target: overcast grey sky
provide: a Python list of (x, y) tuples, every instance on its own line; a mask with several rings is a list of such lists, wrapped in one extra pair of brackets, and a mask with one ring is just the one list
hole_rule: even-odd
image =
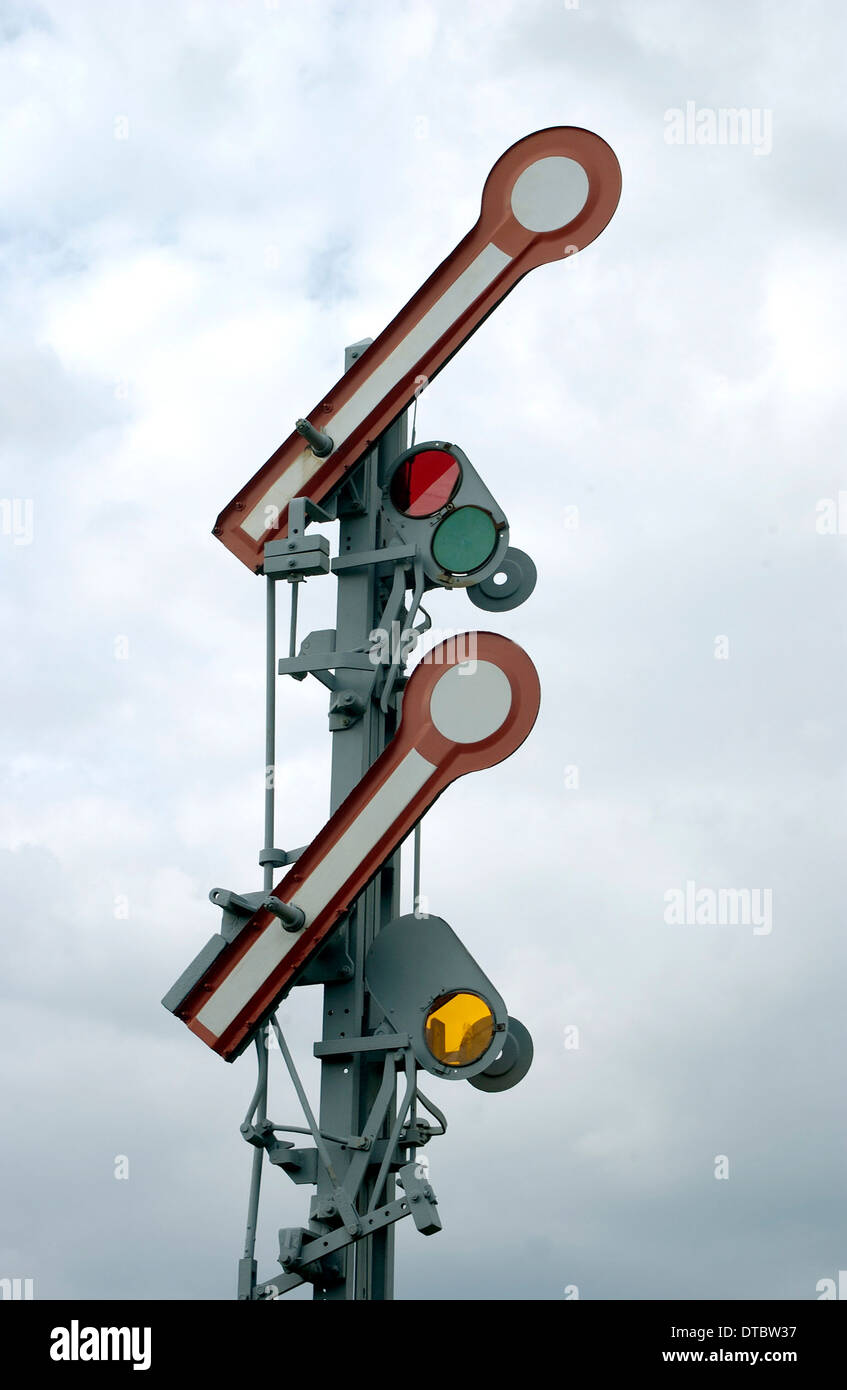
[[(209, 534), (216, 515), (340, 373), (345, 343), (376, 335), (475, 221), (486, 172), (513, 141), (545, 125), (585, 125), (613, 145), (623, 169), (623, 196), (611, 225), (587, 251), (526, 278), (420, 399), (418, 438), (455, 438), (486, 479), (540, 573), (526, 605), (485, 623), (525, 645), (542, 677), (542, 714), (529, 740), (507, 764), (452, 786), (425, 821), (423, 886), (533, 1033), (537, 1056), (527, 1080), (502, 1097), (432, 1081), (451, 1127), (428, 1153), (445, 1231), (427, 1241), (400, 1223), (398, 1298), (593, 1298), (816, 1298), (816, 1284), (845, 1266), (845, 572), (843, 59), (847, 18), (838, 4), (565, 0), (405, 3), (6, 0), (0, 5), (3, 713), (0, 752), (0, 895), (3, 903), (0, 1275), (35, 1279), (35, 1297), (232, 1297), (251, 1157), (237, 1130), (254, 1083), (252, 1057), (226, 1067), (160, 1007), (159, 998), (218, 925), (209, 887), (258, 888), (263, 756), (263, 587)], [(325, 694), (315, 681), (280, 686), (279, 843), (304, 844), (326, 819), (329, 763)], [(770, 927), (666, 922), (666, 894), (698, 889), (769, 890)], [(263, 1206), (259, 1277), (276, 1273), (276, 1228), (305, 1221), (309, 1192), (270, 1172)], [(319, 991), (297, 990), (281, 1017), (315, 1094)], [(475, 627), (481, 616), (462, 593), (435, 593), (430, 608), (437, 626)], [(302, 628), (332, 626), (334, 583), (307, 584)], [(748, 139), (721, 144), (720, 111), (749, 111)], [(299, 1122), (274, 1054), (271, 1113)], [(129, 1180), (114, 1179), (116, 1155), (129, 1157)]]

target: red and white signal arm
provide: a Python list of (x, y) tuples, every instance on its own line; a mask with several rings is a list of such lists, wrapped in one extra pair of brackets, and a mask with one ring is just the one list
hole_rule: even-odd
[(517, 749), (530, 732), (539, 710), (540, 688), (535, 666), (516, 643), (500, 635), (483, 632), (462, 634), (435, 647), (414, 670), (404, 692), (401, 723), (390, 744), (273, 891), (276, 898), (301, 909), (306, 920), (298, 930), (288, 930), (268, 909), (260, 908), (195, 983), (174, 1012), (213, 1050), (231, 1062), (244, 1048), (259, 1025), (271, 1013), (374, 874), (447, 785), (464, 774), (495, 765)]
[(308, 420), (334, 442), (330, 454), (319, 458), (295, 430), (219, 515), (213, 532), (250, 570), (261, 571), (265, 543), (287, 535), (288, 505), (298, 495), (320, 503), (400, 413), (408, 407), (422, 383), (430, 381), (525, 274), (541, 264), (563, 258), (585, 247), (603, 231), (617, 208), (621, 187), (621, 171), (613, 150), (597, 134), (575, 127), (552, 127), (523, 138), (503, 154), (491, 170), (483, 189), (481, 215), (473, 228), (379, 336), (308, 415)]

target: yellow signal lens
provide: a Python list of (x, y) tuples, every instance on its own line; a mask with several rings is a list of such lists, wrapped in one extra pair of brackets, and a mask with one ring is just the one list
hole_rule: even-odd
[(495, 1029), (495, 1019), (490, 1007), (481, 996), (466, 992), (458, 992), (436, 998), (427, 1016), (425, 1026), (425, 1040), (432, 1055), (441, 1063), (458, 1067), (473, 1063), (483, 1056), (493, 1040)]

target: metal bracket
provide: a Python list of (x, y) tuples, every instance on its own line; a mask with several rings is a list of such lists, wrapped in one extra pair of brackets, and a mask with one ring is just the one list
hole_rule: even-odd
[(285, 539), (266, 542), (263, 553), (263, 572), (268, 579), (298, 581), (310, 576), (328, 574), (330, 569), (329, 543), (326, 537), (304, 535), (309, 521), (328, 522), (334, 519), (330, 512), (305, 497), (297, 497), (289, 502), (287, 534)]
[[(306, 1281), (324, 1286), (339, 1282), (343, 1277), (343, 1261), (338, 1258), (336, 1250), (327, 1251), (316, 1259), (311, 1256), (312, 1241), (307, 1240), (309, 1233), (301, 1227), (282, 1228), (279, 1233), (280, 1250), (279, 1261), (287, 1275), (298, 1274), (299, 1282)], [(253, 1297), (274, 1297), (279, 1289), (274, 1281), (268, 1281), (268, 1285), (258, 1286)]]
[(258, 860), (260, 867), (269, 866), (278, 868), (294, 864), (308, 846), (301, 846), (296, 849), (287, 851), (276, 848), (267, 848), (260, 851)]
[(267, 578), (297, 580), (330, 573), (329, 541), (323, 536), (306, 537), (269, 542), (264, 547), (263, 572)]
[[(245, 1141), (258, 1148), (267, 1148), (276, 1142), (271, 1121), (265, 1119), (255, 1125), (249, 1121), (244, 1121), (240, 1127), (240, 1131)], [(293, 1143), (288, 1145), (293, 1148)]]
[(335, 629), (312, 631), (302, 642), (299, 655), (294, 657), (280, 658), (278, 664), (278, 674), (289, 674), (296, 679), (302, 680), (310, 672), (333, 692), (341, 691), (341, 684), (337, 676), (330, 676), (328, 672), (349, 669), (376, 672), (368, 649), (339, 653), (332, 648), (336, 638)]
[(336, 930), (329, 938), (326, 944), (309, 963), (295, 981), (295, 986), (301, 986), (337, 982), (350, 979), (355, 971), (353, 961), (346, 948), (346, 933), (342, 930)]
[(278, 1141), (267, 1148), (268, 1162), (281, 1168), (292, 1180), (295, 1184), (316, 1184), (318, 1168), (317, 1161), (317, 1150), (313, 1148), (295, 1148), (289, 1141)]
[(362, 717), (365, 709), (365, 701), (362, 696), (351, 690), (336, 688), (332, 694), (329, 707), (329, 728), (331, 732), (348, 727)]
[(243, 929), (247, 921), (260, 907), (265, 896), (264, 892), (253, 892), (246, 894), (239, 894), (226, 889), (215, 888), (210, 891), (208, 896), (211, 902), (222, 910), (222, 916), (219, 936), (226, 942), (232, 943)]
[(400, 1134), (399, 1145), (417, 1148), (429, 1143), (434, 1135), (441, 1134), (442, 1130), (437, 1130), (428, 1121), (418, 1118), (415, 1123), (404, 1126)]
[[(266, 1151), (269, 1163), (280, 1168), (297, 1184), (316, 1184), (318, 1176), (318, 1153), (316, 1148), (296, 1148), (292, 1141), (277, 1138), (276, 1128), (270, 1120), (266, 1119), (254, 1124), (245, 1121), (241, 1126), (241, 1133), (246, 1142), (257, 1148), (262, 1148)], [(372, 1144), (370, 1140), (362, 1136), (352, 1135), (345, 1141), (338, 1141), (343, 1149), (370, 1151)], [(347, 1222), (352, 1225), (358, 1223), (358, 1215), (342, 1191), (340, 1202), (346, 1214)], [(332, 1215), (338, 1214), (340, 1209), (334, 1192), (330, 1205)]]
[(405, 1034), (389, 1033), (357, 1038), (347, 1038), (316, 1042), (312, 1048), (315, 1058), (341, 1058), (364, 1052), (391, 1051), (408, 1048), (411, 1044), (410, 1037)]
[(252, 916), (265, 894), (254, 893), (247, 895), (241, 895), (229, 890), (215, 888), (209, 891), (209, 900), (225, 912), (240, 917), (247, 917)]
[(331, 561), (332, 573), (344, 572), (349, 573), (359, 569), (364, 569), (379, 564), (389, 562), (395, 563), (414, 560), (417, 553), (417, 547), (413, 545), (398, 545), (365, 552), (357, 552), (349, 556), (340, 555)]
[(325, 508), (317, 504), (307, 497), (301, 496), (290, 500), (288, 512), (288, 529), (289, 535), (302, 536), (310, 519), (319, 522), (328, 522), (334, 519)]

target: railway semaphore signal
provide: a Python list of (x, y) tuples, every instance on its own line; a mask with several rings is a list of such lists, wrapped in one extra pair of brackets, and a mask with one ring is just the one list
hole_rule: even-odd
[[(532, 1038), (446, 919), (422, 909), (419, 824), (451, 782), (474, 771), (496, 781), (496, 765), (520, 747), (536, 719), (541, 694), (533, 662), (518, 644), (492, 631), (471, 629), (436, 644), (412, 669), (411, 660), (430, 624), (421, 599), (436, 586), (463, 590), (476, 608), (493, 615), (514, 609), (532, 594), (537, 576), (529, 555), (511, 545), (507, 516), (462, 448), (448, 440), (408, 441), (407, 412), (422, 383), (431, 380), (529, 270), (583, 249), (605, 229), (617, 206), (621, 180), (616, 155), (602, 139), (583, 129), (556, 127), (531, 134), (507, 150), (487, 176), (479, 221), (378, 338), (348, 347), (343, 375), (218, 517), (213, 533), (251, 570), (265, 575), (267, 612), (265, 764), (272, 771), (276, 761), (276, 695), (278, 678), (317, 679), (327, 688), (333, 747), (329, 819), (310, 844), (289, 851), (276, 847), (273, 776), (266, 780), (262, 891), (211, 890), (222, 924), (162, 1000), (202, 1043), (230, 1063), (254, 1045), (259, 1075), (241, 1132), (254, 1154), (245, 1244), (237, 1275), (240, 1300), (273, 1299), (301, 1283), (311, 1284), (317, 1299), (385, 1299), (393, 1297), (393, 1225), (410, 1215), (421, 1233), (435, 1235), (443, 1224), (420, 1151), (447, 1128), (440, 1106), (420, 1089), (420, 1073), (495, 1094), (519, 1083), (533, 1062)], [(261, 1179), (266, 1165), (279, 1168), (295, 1183), (315, 1189), (304, 1225), (280, 1230), (279, 1275), (260, 1282), (254, 1253)], [(294, 988), (318, 984), (324, 989), (320, 1103), (315, 1114), (275, 1011)], [(336, 627), (297, 637), (299, 584), (332, 573), (337, 581)], [(269, 1047), (281, 1051), (307, 1124), (282, 1126), (267, 1115)], [(287, 656), (277, 657), (276, 592), (281, 581), (290, 585), (291, 615)], [(411, 835), (414, 847), (413, 911), (400, 910), (400, 851)], [(329, 520), (339, 522), (337, 554), (308, 525)], [(305, 1134), (311, 1142), (301, 1146), (285, 1134)]]

